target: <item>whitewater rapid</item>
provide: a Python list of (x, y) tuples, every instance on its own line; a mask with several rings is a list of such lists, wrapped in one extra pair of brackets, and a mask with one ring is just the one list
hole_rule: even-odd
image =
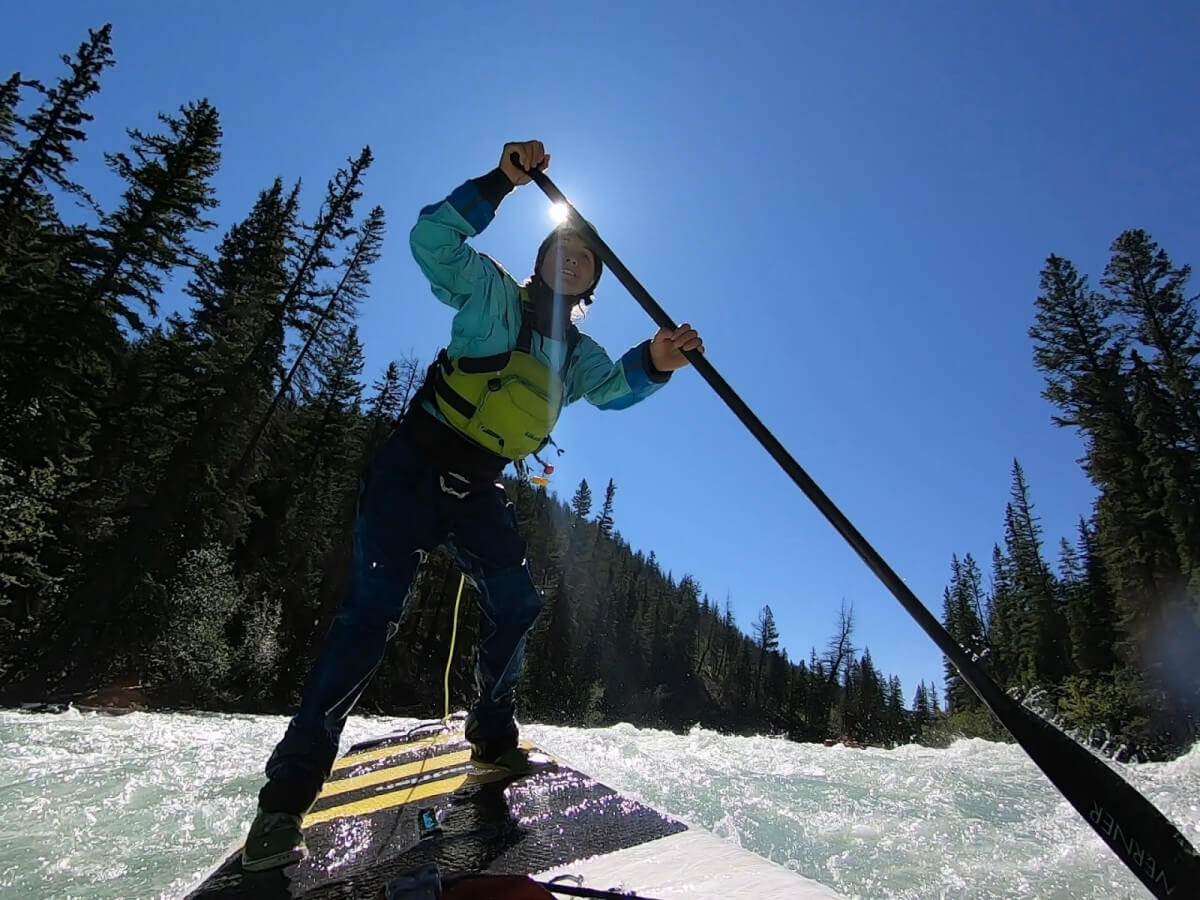
[[(1016, 745), (962, 739), (943, 751), (912, 745), (889, 751), (799, 744), (773, 738), (724, 736), (699, 727), (684, 735), (623, 725), (594, 729), (523, 725), (522, 735), (597, 779), (854, 898), (1145, 898), (1148, 894)], [(286, 725), (285, 717), (141, 712), (118, 716), (90, 713), (32, 714), (0, 709), (0, 896), (27, 898), (177, 898), (244, 833), (254, 810), (264, 760)], [(1171, 763), (1112, 764), (1200, 847), (1200, 752), (1200, 745)], [(408, 726), (416, 720), (352, 716), (342, 746)]]

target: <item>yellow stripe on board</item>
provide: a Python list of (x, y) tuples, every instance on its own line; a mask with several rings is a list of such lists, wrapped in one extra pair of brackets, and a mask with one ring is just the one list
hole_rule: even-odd
[(421, 784), (407, 788), (383, 793), (357, 801), (308, 814), (303, 821), (302, 828), (306, 828), (335, 818), (368, 815), (385, 809), (397, 807), (431, 797), (447, 794), (461, 787), (469, 779), (466, 773), (457, 776)]
[(327, 782), (318, 799), (345, 793), (414, 775), (441, 770), (469, 762), (471, 751), (467, 749), (442, 755), (427, 757), (423, 759), (401, 765), (385, 767), (365, 774)]
[(332, 767), (332, 772), (349, 766), (372, 761), (403, 753), (422, 746), (426, 746), (437, 742), (446, 739), (447, 734), (439, 734), (432, 737), (421, 738), (408, 743), (396, 744), (342, 757), (337, 760)]
[[(467, 782), (470, 772), (438, 780), (421, 783), (405, 788), (385, 792), (360, 800), (310, 813), (303, 818), (303, 828), (341, 817), (368, 815), (381, 810), (405, 805), (420, 800), (453, 792)], [(445, 768), (469, 760), (470, 750), (464, 750), (438, 756), (364, 775), (327, 783), (320, 796), (333, 796), (354, 789), (341, 787), (351, 782), (359, 782), (355, 787), (361, 787), (398, 777), (396, 771), (407, 769), (434, 771), (438, 768)], [(536, 749), (528, 741), (520, 741), (518, 745), (527, 750)], [(375, 782), (358, 781), (362, 779), (370, 779), (381, 775)], [(487, 779), (489, 775), (476, 773), (477, 778)], [(492, 778), (504, 776), (492, 772)]]

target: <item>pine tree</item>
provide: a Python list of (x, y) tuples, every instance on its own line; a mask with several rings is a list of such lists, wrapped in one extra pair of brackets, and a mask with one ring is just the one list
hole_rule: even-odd
[(861, 666), (857, 659), (851, 658), (844, 668), (844, 673), (834, 726), (834, 731), (840, 740), (857, 740), (861, 729)]
[(298, 446), (302, 480), (293, 484), (302, 492), (319, 467), (352, 472), (361, 454), (353, 426), (360, 418), (362, 387), (360, 379), (364, 363), (363, 350), (356, 325), (330, 336), (313, 356), (313, 367), (301, 413), (293, 417), (303, 436)]
[(383, 376), (375, 381), (372, 386), (374, 392), (367, 405), (366, 455), (372, 452), (407, 408), (419, 378), (418, 366), (416, 360), (406, 359), (401, 362), (393, 361), (389, 363)]
[(1022, 614), (1019, 646), (1021, 674), (1029, 683), (1047, 686), (1055, 684), (1071, 671), (1069, 635), (1061, 599), (1052, 574), (1041, 556), (1042, 537), (1040, 523), (1036, 517), (1021, 465), (1014, 459), (1011, 499), (1006, 512), (1005, 539), (1009, 557), (1012, 561), (1013, 590)]
[(847, 607), (843, 600), (838, 616), (838, 623), (836, 632), (829, 640), (823, 661), (829, 686), (836, 686), (843, 667), (848, 666), (854, 657), (855, 649), (852, 643), (852, 637), (854, 629), (853, 607)]
[(912, 722), (916, 737), (919, 741), (925, 728), (932, 721), (932, 713), (929, 700), (929, 694), (923, 679), (916, 688), (912, 708), (913, 718)]
[[(235, 467), (240, 449), (248, 445), (252, 424), (262, 414), (283, 349), (283, 333), (278, 324), (280, 296), (286, 284), (286, 253), (298, 201), (296, 191), (285, 197), (281, 180), (276, 180), (258, 199), (246, 218), (232, 227), (218, 246), (215, 260), (203, 260), (184, 290), (196, 303), (189, 319), (172, 318), (172, 338), (182, 346), (175, 356), (188, 387), (185, 400), (176, 408), (166, 407), (165, 463), (149, 482), (153, 499), (143, 505), (157, 509), (145, 523), (148, 531), (162, 530), (164, 523), (156, 518), (172, 516), (193, 501), (198, 480), (228, 473)], [(227, 498), (221, 504), (225, 511), (211, 510), (219, 520), (235, 525), (222, 542), (233, 544), (240, 540), (247, 515), (243, 501), (227, 483)]]
[(1076, 426), (1089, 433), (1098, 430), (1107, 417), (1129, 427), (1128, 406), (1121, 390), (1120, 365), (1126, 338), (1106, 323), (1114, 308), (1112, 301), (1090, 288), (1086, 276), (1080, 275), (1068, 260), (1051, 254), (1041, 274), (1041, 292), (1036, 301), (1036, 323), (1029, 332), (1034, 341), (1034, 363), (1046, 375), (1045, 397), (1063, 413), (1053, 419), (1059, 426)]
[(807, 702), (803, 711), (807, 734), (813, 739), (825, 739), (831, 699), (828, 680), (823, 661), (817, 658), (815, 648), (811, 648), (808, 664), (809, 677), (808, 681)]
[(759, 651), (755, 674), (754, 693), (754, 701), (758, 702), (760, 684), (766, 661), (769, 655), (778, 651), (779, 645), (779, 634), (775, 621), (774, 614), (769, 605), (765, 605), (761, 610), (759, 617), (755, 624), (756, 643)]
[(902, 686), (900, 680), (897, 676), (891, 676), (888, 681), (888, 686), (885, 699), (886, 711), (885, 716), (887, 741), (894, 746), (902, 742), (907, 743), (909, 738), (909, 733)]
[(859, 683), (858, 690), (857, 729), (853, 736), (862, 743), (881, 744), (885, 738), (885, 694), (883, 681), (872, 660), (869, 648), (864, 648), (863, 654), (859, 662)]
[(1132, 339), (1153, 350), (1155, 357), (1150, 364), (1152, 373), (1162, 385), (1174, 410), (1189, 434), (1187, 446), (1194, 461), (1200, 450), (1200, 364), (1197, 359), (1200, 349), (1195, 299), (1186, 296), (1186, 286), (1190, 276), (1190, 266), (1175, 267), (1167, 254), (1144, 230), (1124, 231), (1111, 245), (1112, 255), (1101, 283), (1111, 292), (1117, 310), (1129, 319)]
[[(981, 658), (987, 650), (984, 634), (982, 576), (973, 557), (969, 553), (961, 562), (956, 555), (952, 558), (952, 582), (944, 593), (944, 624), (948, 633), (974, 658)], [(979, 699), (948, 658), (944, 658), (947, 711), (969, 710), (978, 707)]]
[(1142, 436), (1139, 446), (1148, 464), (1144, 473), (1146, 493), (1171, 531), (1158, 533), (1163, 542), (1156, 555), (1164, 559), (1178, 560), (1180, 571), (1178, 577), (1180, 583), (1200, 575), (1200, 495), (1196, 452), (1189, 448), (1190, 439), (1184, 416), (1180, 414), (1161, 379), (1137, 351), (1133, 351), (1130, 377), (1133, 389), (1133, 412)]
[(707, 668), (706, 663), (711, 655), (713, 655), (714, 641), (720, 621), (719, 615), (715, 604), (710, 604), (708, 596), (705, 593), (701, 610), (701, 621), (705, 636), (702, 649), (698, 658), (696, 666), (697, 673), (703, 676), (712, 677), (713, 673)]
[(149, 135), (130, 129), (136, 165), (127, 154), (108, 154), (110, 168), (129, 183), (118, 211), (102, 216), (80, 261), (90, 287), (77, 300), (54, 311), (54, 318), (42, 323), (56, 335), (57, 347), (43, 354), (43, 365), (54, 367), (56, 358), (84, 358), (100, 349), (98, 336), (106, 333), (113, 377), (77, 385), (69, 389), (71, 400), (96, 410), (97, 424), (95, 474), (102, 477), (116, 459), (112, 452), (130, 425), (130, 407), (143, 399), (144, 393), (178, 395), (178, 335), (154, 335), (132, 348), (126, 348), (113, 323), (121, 319), (137, 333), (146, 328), (132, 304), (138, 304), (155, 314), (163, 276), (193, 264), (199, 256), (188, 240), (192, 232), (203, 232), (214, 224), (204, 218), (205, 212), (217, 205), (210, 182), (218, 167), (220, 130), (216, 110), (206, 102), (184, 106), (181, 117), (160, 116), (168, 133)]
[(1015, 593), (1012, 578), (1012, 563), (997, 543), (993, 546), (992, 563), (992, 590), (987, 613), (988, 669), (1000, 685), (1007, 686), (1015, 682), (1020, 663), (1019, 638), (1021, 631), (1021, 613)]
[[(27, 154), (19, 136), (26, 124), (18, 111), (23, 87), (45, 92), (40, 83), (23, 80), (19, 72), (13, 72), (0, 87), (0, 144), (5, 150), (0, 156), (0, 194), (7, 196), (17, 189), (16, 179), (21, 159)], [(20, 240), (23, 230), (27, 238), (31, 225), (35, 230), (41, 216), (35, 215), (26, 220), (24, 230), (14, 217), (0, 224), (0, 271), (8, 270), (20, 250)], [(40, 197), (43, 215), (52, 208), (52, 201), (43, 193)], [(7, 312), (7, 304), (2, 309)]]
[[(100, 89), (99, 77), (105, 68), (113, 65), (111, 46), (111, 25), (106, 25), (97, 31), (89, 29), (89, 38), (79, 46), (74, 59), (65, 55), (61, 58), (70, 68), (70, 74), (44, 93), (45, 100), (23, 125), (31, 139), (0, 172), (0, 232), (9, 233), (17, 227), (16, 217), (24, 212), (45, 204), (45, 189), (52, 185), (65, 193), (92, 202), (83, 188), (68, 177), (67, 170), (76, 160), (73, 145), (86, 139), (83, 126), (94, 118), (83, 110), (84, 103)], [(14, 89), (11, 77), (4, 91), (6, 100), (12, 97)], [(11, 127), (6, 144), (13, 146)]]
[(276, 179), (271, 187), (261, 192), (248, 216), (230, 229), (217, 248), (216, 260), (204, 260), (184, 290), (197, 303), (191, 321), (177, 323), (195, 345), (194, 373), (206, 404), (236, 395), (239, 389), (249, 385), (256, 395), (269, 387), (278, 370), (284, 344), (282, 321), (283, 296), (288, 287), (287, 256), (294, 237), (299, 200), (298, 185), (285, 195), (282, 180)]
[(1190, 494), (1195, 453), (1179, 453), (1187, 420), (1172, 406), (1162, 383), (1151, 374), (1150, 368), (1134, 354), (1135, 410), (1144, 435), (1142, 447), (1151, 466), (1147, 480), (1165, 519), (1170, 523), (1177, 544), (1173, 547), (1164, 542), (1157, 547), (1159, 559), (1178, 558), (1179, 569), (1158, 572), (1158, 581), (1167, 589), (1160, 594), (1144, 596), (1142, 608), (1124, 620), (1131, 634), (1138, 664), (1144, 673), (1155, 706), (1164, 706), (1167, 713), (1165, 730), (1173, 733), (1172, 741), (1183, 744), (1195, 736), (1200, 707), (1200, 674), (1195, 665), (1195, 650), (1200, 644), (1200, 570), (1191, 562), (1200, 556), (1200, 545), (1194, 539), (1200, 537), (1200, 507)]
[(277, 515), (282, 519), (277, 546), (269, 548), (270, 593), (290, 598), (283, 617), (292, 642), (283, 648), (290, 658), (306, 658), (319, 633), (306, 625), (323, 614), (330, 615), (342, 590), (350, 559), (349, 534), (356, 494), (357, 467), (363, 451), (355, 427), (361, 419), (360, 400), (363, 351), (353, 326), (314, 357), (313, 392), (305, 404), (287, 413), (281, 424), (285, 439), (270, 461), (275, 468), (271, 481), (288, 486), (278, 495)]
[[(76, 261), (88, 244), (83, 228), (63, 226), (49, 191), (56, 190), (94, 206), (84, 189), (69, 178), (68, 169), (76, 160), (73, 146), (87, 138), (83, 126), (93, 118), (82, 107), (99, 89), (99, 75), (112, 64), (109, 26), (105, 26), (80, 45), (75, 57), (62, 56), (71, 71), (47, 91), (38, 82), (9, 78), (3, 90), (4, 142), (15, 154), (0, 160), (0, 340), (0, 452), (26, 469), (42, 465), (46, 459), (82, 462), (90, 453), (86, 438), (95, 415), (94, 395), (110, 373), (117, 340), (114, 327), (102, 317), (90, 316), (86, 321), (70, 320), (65, 311), (77, 309), (88, 288)], [(34, 87), (45, 99), (27, 119), (15, 113), (21, 86)], [(95, 359), (97, 349), (106, 362)]]
[[(19, 72), (14, 72), (0, 87), (0, 144), (15, 152), (20, 152), (16, 126), (18, 122), (17, 108), (20, 100), (21, 87), (28, 86), (22, 80)], [(0, 178), (6, 178), (9, 165), (13, 159), (5, 155), (0, 162)]]
[(1162, 497), (1162, 513), (1171, 526), (1184, 580), (1200, 577), (1200, 462), (1200, 334), (1197, 330), (1196, 298), (1185, 294), (1191, 267), (1175, 267), (1167, 254), (1144, 230), (1126, 230), (1115, 240), (1102, 283), (1108, 289), (1118, 312), (1124, 315), (1131, 339), (1150, 353), (1144, 360), (1138, 352), (1131, 353), (1137, 423), (1145, 435), (1142, 445), (1148, 465), (1144, 474), (1152, 492)]
[[(351, 321), (369, 280), (369, 267), (377, 260), (383, 236), (383, 211), (376, 206), (360, 230), (353, 227), (354, 203), (361, 198), (362, 178), (374, 159), (369, 147), (365, 147), (357, 158), (338, 170), (328, 185), (327, 193), (315, 223), (302, 229), (312, 238), (297, 242), (293, 233), (295, 266), (290, 283), (278, 307), (276, 325), (296, 327), (303, 340), (291, 367), (253, 433), (234, 470), (235, 478), (241, 478), (247, 473), (266, 428), (301, 367), (309, 347), (318, 339), (327, 321), (336, 335)], [(357, 238), (342, 263), (342, 275), (336, 287), (331, 288), (317, 283), (321, 274), (334, 267), (330, 254), (342, 241)]]
[(720, 645), (720, 654), (717, 669), (716, 677), (723, 680), (727, 678), (729, 661), (731, 657), (737, 630), (730, 596), (727, 596), (722, 617), (721, 626), (722, 639)]
[(1103, 569), (1103, 562), (1095, 545), (1094, 532), (1082, 518), (1078, 525), (1079, 538), (1074, 548), (1064, 539), (1061, 544), (1060, 557), (1061, 579), (1067, 602), (1067, 614), (1071, 635), (1071, 646), (1075, 664), (1081, 673), (1093, 675), (1110, 670), (1116, 663), (1113, 647), (1116, 624), (1114, 620), (1111, 595)]
[(352, 224), (355, 204), (362, 196), (363, 177), (374, 160), (370, 147), (364, 147), (358, 157), (347, 161), (347, 165), (338, 169), (327, 185), (325, 198), (313, 224), (302, 226), (299, 232), (289, 235), (292, 254), (291, 277), (280, 306), (280, 323), (299, 330), (306, 339), (323, 316), (330, 289), (319, 282), (321, 275), (335, 266), (329, 254), (335, 251), (341, 242), (354, 236), (356, 232)]
[(132, 128), (128, 133), (133, 142), (130, 153), (106, 153), (109, 168), (128, 184), (121, 205), (115, 212), (102, 216), (99, 227), (93, 231), (92, 255), (84, 261), (89, 273), (88, 303), (101, 304), (139, 333), (145, 326), (133, 303), (156, 315), (158, 298), (163, 288), (162, 275), (193, 264), (198, 254), (188, 239), (191, 233), (205, 231), (214, 225), (203, 215), (218, 205), (210, 182), (219, 167), (221, 130), (217, 110), (205, 100), (183, 106), (178, 117), (159, 114), (167, 132), (151, 135)]
[[(1147, 475), (1155, 469), (1146, 455), (1147, 439), (1134, 408), (1134, 388), (1124, 363), (1132, 335), (1129, 328), (1110, 324), (1120, 305), (1137, 310), (1129, 295), (1118, 299), (1092, 290), (1067, 260), (1051, 255), (1042, 273), (1042, 293), (1037, 300), (1037, 324), (1029, 331), (1035, 342), (1034, 361), (1048, 381), (1044, 395), (1064, 413), (1053, 420), (1059, 425), (1077, 427), (1088, 441), (1084, 469), (1101, 492), (1096, 505), (1096, 535), (1118, 604), (1122, 626), (1134, 632), (1134, 653), (1139, 652), (1141, 623), (1151, 620), (1163, 597), (1179, 589), (1183, 570), (1172, 529), (1163, 512), (1163, 491)], [(1121, 281), (1128, 283), (1127, 294), (1137, 294), (1127, 262), (1118, 262), (1105, 277), (1111, 290), (1122, 290)], [(1166, 284), (1178, 286), (1182, 280), (1168, 276)]]
[(767, 711), (769, 721), (776, 724), (777, 728), (789, 733), (793, 730), (794, 720), (794, 668), (789, 659), (787, 650), (785, 649), (767, 655), (767, 673), (764, 680), (765, 686), (764, 706)]
[(590, 513), (592, 502), (592, 497), (591, 490), (587, 483), (586, 479), (582, 479), (577, 489), (573, 496), (571, 506), (576, 519), (581, 520), (585, 520)]
[(605, 499), (602, 510), (597, 520), (598, 528), (598, 535), (608, 539), (611, 536), (613, 527), (613, 504), (615, 493), (615, 483), (611, 478), (606, 489)]

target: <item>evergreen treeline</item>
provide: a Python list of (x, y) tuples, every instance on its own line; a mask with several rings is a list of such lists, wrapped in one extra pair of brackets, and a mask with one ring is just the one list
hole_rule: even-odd
[[(86, 696), (103, 686), (141, 683), (153, 703), (289, 713), (343, 590), (359, 471), (409, 401), (425, 367), (416, 359), (396, 360), (367, 385), (355, 320), (384, 236), (384, 212), (361, 203), (372, 152), (365, 147), (333, 173), (314, 212), (306, 212), (299, 185), (276, 178), (222, 235), (211, 219), (222, 138), (218, 112), (205, 100), (187, 102), (148, 131), (128, 130), (128, 146), (103, 157), (122, 190), (114, 209), (104, 209), (70, 175), (91, 118), (85, 110), (112, 58), (108, 26), (90, 33), (52, 86), (16, 73), (0, 84), (0, 694), (7, 701)], [(1094, 510), (1050, 566), (1029, 490), (1019, 465), (987, 582), (973, 557), (954, 558), (944, 606), (946, 626), (1011, 692), (1041, 696), (1072, 727), (1097, 726), (1152, 752), (1168, 753), (1196, 739), (1200, 670), (1197, 560), (1200, 555), (1200, 438), (1195, 301), (1184, 292), (1190, 270), (1175, 266), (1143, 231), (1120, 235), (1098, 291), (1058, 256), (1047, 260), (1032, 338), (1060, 424), (1085, 436), (1084, 469), (1100, 491)], [(853, 644), (853, 615), (843, 606), (826, 645), (795, 662), (781, 649), (773, 612), (765, 606), (748, 634), (687, 575), (678, 581), (616, 531), (616, 486), (610, 481), (598, 512), (586, 481), (566, 505), (527, 481), (508, 482), (546, 602), (527, 653), (520, 713), (527, 720), (713, 727), (882, 744), (968, 733), (1002, 736), (967, 686), (948, 668), (943, 714), (934, 685), (920, 684), (908, 710), (899, 684)], [(460, 575), (438, 551), (419, 576), (403, 625), (362, 706), (423, 717), (438, 713)], [(455, 709), (471, 701), (477, 612), (467, 587), (460, 616), (449, 700)], [(158, 315), (169, 291), (186, 298), (187, 314)]]
[[(373, 159), (367, 147), (333, 174), (314, 214), (305, 214), (299, 185), (277, 179), (262, 188), (251, 208), (218, 239), (211, 219), (222, 137), (218, 112), (205, 100), (186, 103), (150, 131), (128, 130), (129, 147), (103, 157), (123, 189), (115, 209), (103, 209), (69, 173), (86, 139), (87, 104), (113, 60), (108, 26), (89, 34), (52, 87), (15, 73), (0, 88), (0, 692), (8, 701), (89, 695), (101, 686), (137, 683), (156, 704), (290, 712), (345, 584), (351, 527), (361, 467), (407, 404), (425, 368), (417, 360), (397, 360), (367, 388), (354, 321), (384, 237), (383, 210), (362, 210), (363, 182)], [(547, 603), (530, 643), (520, 714), (527, 719), (717, 727), (882, 743), (910, 740), (937, 709), (922, 685), (916, 712), (905, 711), (900, 681), (881, 674), (851, 643), (853, 620), (844, 609), (828, 648), (794, 664), (783, 650), (769, 606), (749, 636), (688, 577), (677, 581), (650, 556), (631, 550), (615, 529), (615, 485), (610, 481), (597, 514), (585, 481), (567, 506), (525, 481), (509, 483), (529, 545), (529, 562)], [(433, 554), (419, 579), (400, 632), (362, 706), (426, 717), (442, 709), (442, 681), (460, 577), (441, 552)], [(456, 709), (474, 696), (471, 660), (478, 615), (467, 588), (449, 699)], [(159, 318), (166, 290), (182, 291), (188, 312)]]
[[(990, 586), (985, 589), (979, 564), (970, 555), (952, 560), (952, 579), (944, 598), (944, 621), (952, 636), (982, 659), (998, 681), (1016, 695), (1037, 695), (1042, 706), (1086, 738), (1134, 747), (1145, 757), (1163, 757), (1190, 746), (1200, 734), (1200, 334), (1197, 330), (1196, 296), (1187, 294), (1190, 266), (1178, 266), (1144, 230), (1126, 230), (1115, 239), (1098, 290), (1067, 259), (1051, 254), (1042, 269), (1035, 324), (1031, 328), (1035, 364), (1045, 377), (1044, 397), (1056, 407), (1055, 425), (1075, 429), (1084, 440), (1083, 470), (1098, 492), (1090, 515), (1080, 520), (1074, 539), (1061, 539), (1053, 566), (1022, 469), (1013, 462), (1011, 497), (1004, 514), (1004, 540), (992, 549)], [(998, 727), (947, 663), (945, 696), (952, 724), (963, 732), (992, 735)]]

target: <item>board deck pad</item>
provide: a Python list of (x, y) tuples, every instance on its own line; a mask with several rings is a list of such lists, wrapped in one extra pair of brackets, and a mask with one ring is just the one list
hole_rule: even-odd
[(524, 742), (535, 765), (532, 774), (520, 776), (484, 772), (470, 764), (470, 745), (463, 739), (461, 722), (451, 722), (448, 729), (424, 727), (355, 745), (339, 758), (320, 796), (303, 822), (309, 857), (298, 864), (266, 872), (243, 872), (239, 847), (186, 897), (191, 898), (327, 898), (382, 897), (388, 881), (434, 861), (444, 873), (532, 874), (588, 857), (614, 852), (687, 830), (687, 826), (611, 789)]

